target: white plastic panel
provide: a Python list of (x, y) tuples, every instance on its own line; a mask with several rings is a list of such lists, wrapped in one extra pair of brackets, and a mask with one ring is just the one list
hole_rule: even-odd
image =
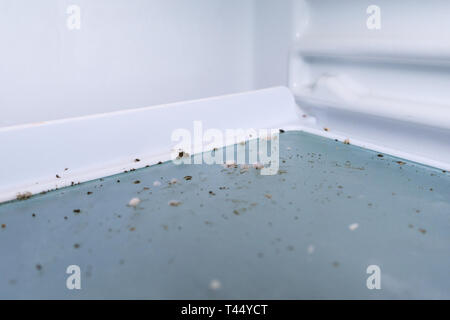
[(327, 128), (326, 137), (334, 134), (365, 147), (383, 151), (440, 168), (449, 168), (450, 158), (450, 21), (448, 17), (450, 2), (438, 0), (426, 1), (365, 1), (355, 0), (339, 1), (319, 0), (297, 3), (308, 12), (306, 20), (297, 20), (295, 45), (292, 50), (290, 69), (290, 86), (298, 103), (309, 116), (313, 117), (314, 127), (318, 131)]
[[(0, 5), (0, 38), (2, 42), (0, 53), (0, 127), (33, 122), (53, 120), (149, 106), (247, 91), (275, 86), (287, 86), (288, 76), (288, 56), (290, 44), (292, 1), (252, 0), (58, 0), (37, 1), (23, 0), (1, 0)], [(80, 8), (80, 29), (68, 29), (67, 24), (72, 15), (67, 11), (73, 4)]]

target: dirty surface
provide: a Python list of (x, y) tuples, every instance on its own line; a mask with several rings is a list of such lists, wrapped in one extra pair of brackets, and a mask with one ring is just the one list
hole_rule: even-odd
[[(299, 132), (287, 132), (280, 135), (280, 173), (273, 176), (263, 176), (255, 169), (225, 168), (219, 165), (175, 165), (166, 163), (48, 193), (25, 200), (0, 205), (0, 298), (93, 298), (214, 299), (389, 298), (450, 298), (450, 174), (445, 172), (331, 140)], [(81, 269), (81, 290), (67, 290), (66, 285), (66, 267), (77, 264)], [(368, 290), (366, 285), (368, 265), (378, 265), (381, 269), (381, 290)], [(134, 207), (128, 205), (134, 197), (141, 201)]]

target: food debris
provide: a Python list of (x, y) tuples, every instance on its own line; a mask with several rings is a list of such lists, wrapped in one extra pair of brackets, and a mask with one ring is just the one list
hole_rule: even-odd
[(75, 250), (76, 249), (80, 248), (80, 244), (76, 243), (74, 245)]
[(350, 144), (350, 140), (349, 139), (345, 139), (343, 143), (347, 145), (349, 145)]
[(76, 213), (81, 213), (81, 210), (79, 209), (74, 209), (73, 212)]
[(420, 233), (421, 231), (422, 234), (426, 234), (427, 231), (425, 229), (420, 228), (418, 229)]
[(138, 184), (142, 183), (138, 180), (137, 180), (132, 183), (136, 184)]
[(182, 204), (180, 203), (182, 202), (175, 200), (170, 200), (168, 203), (170, 206), (177, 207)]
[(57, 174), (56, 177), (58, 179), (62, 178)]
[(329, 132), (329, 128), (326, 127), (322, 129), (324, 129), (324, 131)]
[(253, 169), (254, 168), (257, 170), (263, 169), (264, 167), (265, 166), (261, 163), (257, 163), (253, 165)]
[(186, 176), (185, 175), (184, 180), (188, 181), (192, 180), (192, 176)]
[(210, 289), (215, 291), (221, 289), (222, 286), (220, 281), (216, 279), (212, 279), (209, 285), (209, 287)]
[(133, 161), (137, 162), (140, 162), (140, 159), (137, 158)]
[(406, 163), (402, 161), (397, 161), (396, 163), (400, 165), (405, 165)]
[(359, 225), (358, 223), (354, 223), (350, 225), (349, 224), (349, 229), (352, 231), (356, 230), (359, 226)]
[(175, 178), (174, 178), (170, 180), (169, 183), (171, 185), (175, 184), (179, 181)]
[(209, 194), (213, 196), (217, 195), (212, 191), (209, 191)]
[(23, 193), (18, 193), (16, 197), (17, 200), (24, 200), (28, 199), (32, 197), (32, 193), (30, 192), (25, 192)]
[(7, 228), (6, 227), (6, 224), (2, 224), (1, 227), (3, 229)]
[(233, 161), (227, 161), (224, 165), (223, 163), (223, 167), (226, 168), (237, 168), (237, 164)]
[(161, 185), (161, 182), (159, 181), (155, 181), (153, 184), (153, 186), (157, 187)]
[(265, 194), (264, 196), (268, 199), (272, 199), (272, 195), (270, 194)]
[(142, 201), (138, 198), (133, 198), (129, 201), (128, 206), (130, 206), (136, 208), (139, 204)]

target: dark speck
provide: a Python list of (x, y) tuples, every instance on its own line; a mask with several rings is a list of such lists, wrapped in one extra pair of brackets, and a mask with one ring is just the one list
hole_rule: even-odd
[(79, 209), (74, 209), (73, 212), (76, 213), (81, 213), (81, 210)]
[(1, 227), (3, 229), (7, 228), (6, 227), (6, 224), (2, 224)]
[(135, 159), (135, 162), (140, 162), (140, 159)]
[(74, 245), (75, 250), (76, 249), (80, 248), (80, 244), (76, 243)]
[(385, 156), (381, 154), (376, 155), (380, 158), (383, 158)]
[(140, 182), (141, 181), (138, 180), (134, 181), (134, 184), (140, 184)]
[(38, 271), (42, 270), (42, 265), (38, 264), (35, 266)]

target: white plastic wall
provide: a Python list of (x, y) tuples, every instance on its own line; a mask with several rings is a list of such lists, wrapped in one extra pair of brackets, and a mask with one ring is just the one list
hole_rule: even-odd
[[(291, 29), (292, 4), (290, 0), (106, 0), (0, 0), (0, 126), (57, 119), (167, 103), (245, 91), (279, 85), (287, 85), (288, 57)], [(66, 12), (72, 4), (80, 8), (80, 29), (68, 29), (67, 20), (73, 18), (73, 12)]]

